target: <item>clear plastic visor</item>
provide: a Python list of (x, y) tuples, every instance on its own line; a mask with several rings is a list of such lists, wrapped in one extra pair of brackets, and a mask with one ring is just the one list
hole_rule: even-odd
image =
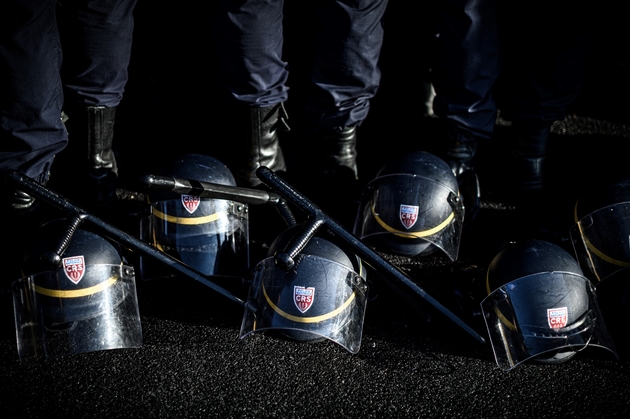
[(205, 275), (215, 275), (243, 277), (249, 266), (248, 205), (230, 201), (202, 199), (193, 213), (189, 214), (178, 200), (161, 201), (152, 204), (150, 218), (141, 222), (141, 237), (146, 238), (158, 249), (172, 256)]
[(602, 281), (618, 270), (630, 267), (630, 202), (616, 204), (600, 209), (582, 218), (571, 228), (570, 233), (577, 259), (584, 272), (592, 279), (597, 282)]
[(451, 260), (457, 260), (464, 215), (464, 205), (457, 192), (443, 184), (415, 175), (397, 174), (377, 178), (367, 185), (367, 195), (362, 202), (355, 224), (354, 232), (361, 240), (372, 241), (391, 242), (394, 248), (398, 245), (418, 250), (414, 254), (420, 254), (423, 248), (422, 243), (431, 244), (442, 250)]
[(331, 340), (352, 353), (357, 353), (360, 347), (366, 304), (367, 287), (363, 278), (357, 273), (338, 263), (319, 257), (307, 255), (299, 255), (296, 259), (296, 268), (290, 271), (285, 271), (275, 266), (273, 257), (266, 258), (256, 266), (253, 283), (250, 289), (240, 333), (241, 339), (254, 331), (273, 330), (285, 331), (299, 335), (313, 335)]
[(546, 272), (523, 277), (500, 287), (491, 293), (482, 301), (481, 306), (497, 365), (504, 370), (510, 370), (531, 358), (566, 348), (573, 351), (579, 351), (590, 345), (602, 347), (617, 355), (597, 304), (593, 284), (583, 276), (564, 272)]
[(85, 276), (82, 282), (88, 277), (99, 278), (99, 281), (91, 281), (89, 287), (60, 289), (54, 285), (68, 282), (61, 270), (43, 272), (15, 281), (12, 286), (18, 353), (21, 361), (118, 348), (133, 348), (142, 346), (142, 335), (133, 268), (123, 265), (94, 265), (86, 267)]

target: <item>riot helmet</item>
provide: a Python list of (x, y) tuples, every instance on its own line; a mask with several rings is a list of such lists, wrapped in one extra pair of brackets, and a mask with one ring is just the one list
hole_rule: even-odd
[[(151, 214), (141, 221), (141, 237), (158, 249), (175, 258), (204, 275), (230, 276), (243, 277), (249, 267), (248, 228), (248, 204), (223, 199), (205, 198), (165, 191), (152, 191), (149, 196)], [(160, 170), (159, 175), (231, 186), (237, 185), (231, 172), (223, 163), (209, 156), (194, 154), (187, 154), (175, 159)], [(162, 275), (151, 271), (146, 261), (141, 260), (141, 273), (143, 279), (151, 279)]]
[(576, 201), (574, 209), (574, 225), (569, 232), (577, 260), (585, 273), (595, 284), (599, 303), (610, 332), (616, 344), (617, 349), (622, 356), (627, 356), (630, 346), (626, 342), (627, 323), (630, 317), (630, 178), (621, 178), (590, 189)]
[(630, 267), (630, 179), (620, 179), (593, 189), (576, 201), (574, 211), (574, 226), (570, 229), (570, 234), (578, 262), (588, 277), (596, 283), (600, 282), (616, 271)]
[(458, 182), (449, 165), (439, 158), (427, 152), (415, 151), (394, 159), (380, 169), (374, 179), (366, 185), (355, 223), (354, 232), (363, 242), (382, 251), (407, 256), (426, 255), (440, 249), (452, 260), (457, 260), (464, 215), (464, 206), (458, 191)]
[(302, 224), (298, 224), (287, 229), (271, 245), (267, 257), (255, 266), (240, 333), (241, 339), (255, 331), (271, 331), (290, 339), (301, 342), (312, 342), (328, 339), (340, 345), (350, 352), (355, 354), (359, 351), (367, 299), (367, 286), (364, 271), (360, 259), (355, 255), (346, 251), (319, 232), (311, 238), (295, 258), (295, 267), (287, 270), (277, 265), (274, 255), (283, 251)]
[(67, 225), (60, 220), (43, 225), (34, 243), (26, 252), (22, 267), (24, 277), (14, 282), (12, 287), (18, 351), (21, 360), (25, 360), (110, 349), (141, 347), (142, 335), (133, 267), (127, 264), (116, 247), (104, 238), (90, 231), (77, 228), (61, 255), (55, 253), (60, 239), (66, 232)]
[(578, 264), (566, 250), (550, 242), (539, 240), (528, 240), (518, 243), (510, 243), (497, 254), (489, 265), (486, 276), (487, 297), (480, 303), (497, 364), (502, 369), (509, 370), (530, 359), (538, 363), (555, 364), (568, 361), (579, 351), (590, 345), (606, 348), (616, 355), (615, 350), (604, 323), (597, 302), (593, 285), (583, 274)]

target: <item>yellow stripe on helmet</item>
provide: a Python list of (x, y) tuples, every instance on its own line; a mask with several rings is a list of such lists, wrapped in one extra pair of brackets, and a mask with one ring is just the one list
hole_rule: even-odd
[(118, 279), (116, 275), (97, 285), (91, 287), (74, 290), (61, 290), (51, 289), (35, 285), (34, 286), (34, 291), (39, 294), (51, 297), (60, 298), (77, 298), (92, 295), (102, 291), (116, 283)]
[(355, 293), (354, 291), (342, 305), (336, 309), (330, 312), (323, 315), (310, 317), (301, 317), (292, 315), (284, 311), (274, 304), (269, 297), (263, 283), (262, 286), (263, 292), (267, 302), (272, 308), (276, 312), (283, 317), (289, 320), (300, 323), (315, 323), (327, 320), (332, 318), (343, 311), (351, 304), (355, 297)]
[(164, 213), (152, 207), (152, 214), (161, 219), (171, 223), (183, 225), (197, 225), (209, 223), (225, 217), (227, 214), (224, 210), (216, 213), (205, 216), (199, 217), (188, 217), (190, 218), (173, 216)]
[(451, 212), (447, 218), (443, 222), (436, 226), (427, 230), (416, 232), (407, 232), (395, 229), (386, 224), (376, 213), (374, 205), (371, 205), (371, 210), (372, 214), (379, 225), (384, 229), (389, 232), (401, 237), (413, 239), (418, 238), (422, 238), (430, 236), (435, 234), (441, 231), (449, 225), (455, 216), (454, 212)]

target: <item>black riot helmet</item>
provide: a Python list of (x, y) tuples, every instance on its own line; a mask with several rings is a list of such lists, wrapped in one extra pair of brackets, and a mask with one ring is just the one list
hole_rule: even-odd
[(355, 222), (354, 233), (365, 243), (382, 251), (407, 256), (425, 255), (440, 249), (452, 260), (457, 260), (464, 214), (464, 207), (459, 195), (457, 180), (448, 164), (428, 152), (417, 151), (408, 153), (393, 160), (380, 169), (374, 180), (368, 183), (364, 189), (362, 202)]
[(61, 255), (57, 255), (57, 249), (67, 231), (67, 224), (63, 221), (54, 221), (42, 227), (32, 246), (27, 250), (22, 266), (24, 277), (14, 282), (12, 287), (18, 348), (18, 354), (22, 360), (109, 349), (139, 347), (142, 343), (142, 336), (133, 268), (125, 263), (118, 250), (112, 243), (92, 232), (81, 229), (76, 230)]
[(630, 179), (623, 178), (591, 189), (576, 201), (574, 211), (574, 226), (569, 230), (578, 261), (586, 274), (590, 278), (596, 283), (600, 282), (616, 271), (630, 267)]
[(608, 327), (620, 354), (625, 357), (630, 353), (630, 345), (626, 343), (627, 325), (630, 320), (630, 178), (620, 178), (584, 190), (583, 195), (576, 201), (574, 209), (574, 225), (569, 232), (577, 259), (585, 273), (595, 284), (599, 303)]
[[(151, 215), (141, 223), (142, 238), (160, 250), (181, 261), (204, 275), (213, 275), (243, 277), (249, 267), (248, 230), (248, 204), (222, 199), (206, 198), (190, 195), (182, 195), (171, 192), (154, 191), (149, 195)], [(216, 159), (205, 155), (187, 154), (175, 159), (159, 171), (159, 175), (231, 186), (236, 186), (235, 180), (228, 167)], [(143, 280), (157, 276), (152, 274), (143, 260), (141, 267)]]
[(480, 303), (497, 363), (500, 368), (509, 370), (530, 359), (536, 362), (552, 364), (568, 361), (580, 350), (590, 345), (606, 348), (616, 355), (598, 306), (593, 285), (583, 274), (578, 264), (567, 251), (552, 243), (540, 240), (529, 240), (518, 243), (511, 243), (498, 253), (487, 268), (486, 287), (488, 296)]
[(327, 339), (337, 343), (353, 354), (359, 351), (367, 299), (367, 287), (364, 273), (360, 259), (330, 241), (330, 239), (319, 233), (310, 239), (305, 246), (294, 259), (295, 265), (292, 269), (286, 270), (277, 265), (273, 255), (283, 251), (299, 229), (301, 224), (289, 228), (274, 241), (270, 248), (268, 257), (260, 262), (255, 268), (240, 332), (241, 339), (253, 332), (268, 330), (300, 342), (311, 342)]

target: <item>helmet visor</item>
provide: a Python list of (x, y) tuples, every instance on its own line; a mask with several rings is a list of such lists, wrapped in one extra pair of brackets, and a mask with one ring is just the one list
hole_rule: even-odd
[(524, 277), (503, 285), (488, 295), (481, 303), (482, 310), (497, 364), (501, 369), (508, 370), (531, 358), (549, 356), (561, 349), (572, 351), (579, 351), (589, 345), (604, 347), (615, 354), (615, 350), (597, 305), (593, 286), (589, 280), (582, 276), (564, 272), (545, 272)]
[(47, 271), (17, 280), (12, 285), (18, 354), (22, 361), (26, 360), (111, 349), (140, 347), (142, 343), (142, 335), (133, 269), (129, 265), (91, 265), (85, 268), (84, 278), (74, 286), (68, 286), (68, 279), (62, 270)]
[(626, 202), (602, 208), (582, 218), (571, 228), (570, 234), (578, 261), (581, 267), (587, 274), (592, 279), (598, 282), (603, 280), (618, 270), (630, 267), (630, 203)]
[(308, 255), (299, 255), (296, 259), (296, 269), (285, 271), (275, 266), (273, 257), (266, 258), (257, 265), (247, 303), (240, 332), (241, 339), (254, 331), (276, 330), (297, 340), (308, 341), (317, 338), (325, 338), (337, 343), (352, 353), (357, 353), (360, 347), (366, 304), (366, 287), (364, 279), (355, 272), (343, 265), (324, 258)]
[(181, 261), (204, 275), (215, 275), (243, 277), (249, 266), (248, 210), (246, 204), (223, 200), (188, 197), (189, 199), (161, 201), (153, 203), (148, 225), (144, 224), (142, 228), (150, 230), (148, 236), (155, 247)]
[(464, 214), (463, 204), (457, 193), (445, 185), (430, 179), (411, 174), (396, 174), (378, 178), (367, 185), (365, 197), (360, 208), (355, 225), (355, 234), (367, 243), (380, 247), (384, 251), (388, 251), (409, 256), (413, 256), (423, 253), (432, 245), (440, 249), (452, 260), (457, 260)]

